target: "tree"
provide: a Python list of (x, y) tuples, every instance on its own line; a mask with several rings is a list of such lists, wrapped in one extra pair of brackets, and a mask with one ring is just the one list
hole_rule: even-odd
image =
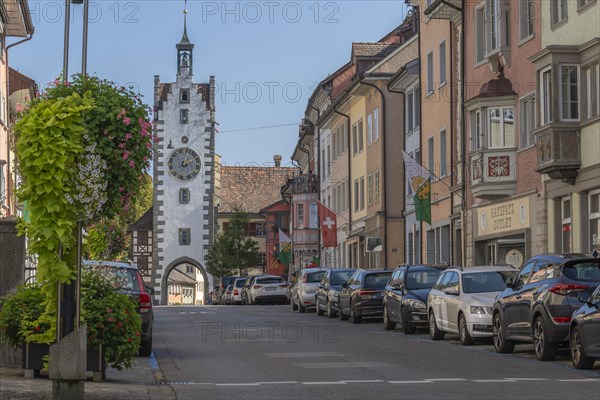
[(227, 228), (217, 234), (215, 241), (209, 251), (206, 258), (208, 272), (212, 275), (218, 278), (232, 274), (235, 269), (243, 270), (255, 266), (258, 260), (257, 255), (259, 248), (257, 242), (246, 234), (246, 228), (248, 221), (247, 213), (236, 209), (233, 216), (230, 220)]

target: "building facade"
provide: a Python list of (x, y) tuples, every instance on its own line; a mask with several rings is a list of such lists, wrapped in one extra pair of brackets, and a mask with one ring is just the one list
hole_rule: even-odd
[(150, 285), (155, 288), (154, 301), (159, 304), (166, 304), (168, 300), (167, 284), (170, 272), (180, 265), (189, 264), (194, 266), (194, 274), (204, 285), (202, 292), (207, 293), (213, 278), (206, 272), (205, 257), (213, 239), (213, 202), (215, 143), (215, 105), (214, 101), (215, 81), (211, 75), (209, 83), (193, 83), (194, 70), (193, 44), (189, 41), (184, 19), (184, 32), (181, 40), (177, 45), (177, 68), (176, 81), (172, 83), (161, 83), (157, 75), (154, 80), (154, 110), (158, 142), (156, 146), (154, 166), (153, 241), (152, 270)]

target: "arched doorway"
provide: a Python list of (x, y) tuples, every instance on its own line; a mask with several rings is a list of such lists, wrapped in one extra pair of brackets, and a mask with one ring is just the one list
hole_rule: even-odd
[(180, 257), (169, 264), (165, 270), (161, 282), (161, 299), (160, 304), (165, 304), (165, 305), (169, 303), (169, 293), (168, 289), (169, 283), (169, 276), (173, 270), (179, 266), (184, 265), (190, 265), (194, 267), (202, 275), (203, 287), (202, 293), (204, 297), (202, 300), (202, 304), (205, 304), (205, 298), (208, 292), (209, 286), (209, 277), (204, 267), (200, 263), (193, 259), (188, 257)]

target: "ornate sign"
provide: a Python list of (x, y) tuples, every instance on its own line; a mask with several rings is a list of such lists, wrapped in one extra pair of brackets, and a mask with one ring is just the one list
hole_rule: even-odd
[(511, 232), (511, 231), (525, 229), (530, 227), (530, 219), (529, 196), (524, 198), (513, 200), (484, 207), (477, 209), (477, 221), (479, 221), (479, 235), (486, 235)]

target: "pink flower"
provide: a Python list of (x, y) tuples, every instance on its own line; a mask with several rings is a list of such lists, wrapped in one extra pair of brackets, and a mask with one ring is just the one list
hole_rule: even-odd
[(146, 144), (147, 148), (152, 148), (152, 144), (153, 143), (149, 142)]
[(103, 133), (105, 136), (108, 136), (108, 131), (105, 130)]
[(131, 133), (127, 133), (125, 136), (126, 141), (127, 140), (131, 139), (132, 135)]
[(132, 159), (129, 163), (129, 164), (132, 169), (135, 165), (134, 161)]
[(129, 125), (131, 120), (129, 119), (131, 118), (126, 117), (124, 119), (123, 117), (123, 122), (127, 125)]
[(16, 107), (16, 112), (19, 113), (23, 112), (24, 108), (21, 104), (22, 103), (17, 103), (15, 109)]
[(123, 154), (123, 160), (125, 160), (129, 157), (130, 153), (127, 151), (126, 150)]
[(123, 188), (122, 186), (118, 188), (119, 193), (120, 192), (123, 192), (125, 190), (124, 187)]
[(117, 116), (117, 119), (122, 119), (126, 114), (126, 110), (123, 108), (119, 113)]
[(144, 162), (148, 161), (148, 157), (146, 156), (144, 156), (143, 159)]
[(126, 145), (125, 143), (120, 143), (119, 146), (120, 149), (124, 149)]

